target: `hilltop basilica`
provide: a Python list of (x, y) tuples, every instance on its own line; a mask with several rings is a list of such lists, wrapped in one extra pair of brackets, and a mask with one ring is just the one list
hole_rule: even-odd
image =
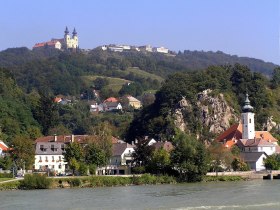
[(45, 42), (37, 43), (33, 46), (33, 49), (36, 49), (44, 47), (48, 47), (57, 49), (62, 50), (67, 50), (76, 51), (78, 48), (78, 37), (75, 27), (72, 33), (72, 38), (69, 33), (68, 27), (67, 26), (64, 32), (64, 38), (58, 39), (56, 39), (54, 38), (49, 41)]

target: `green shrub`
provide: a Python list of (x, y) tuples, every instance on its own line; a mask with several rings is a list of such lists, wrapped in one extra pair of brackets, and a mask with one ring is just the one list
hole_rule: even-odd
[(95, 175), (96, 174), (96, 170), (97, 166), (95, 164), (91, 164), (90, 166), (89, 164), (89, 172), (91, 175)]
[(12, 181), (14, 182), (0, 183), (0, 190), (6, 190), (19, 189), (20, 183), (19, 181)]
[(240, 176), (205, 176), (203, 179), (204, 182), (222, 181), (239, 181), (244, 180), (246, 179)]
[(27, 174), (24, 176), (24, 180), (21, 181), (20, 186), (21, 189), (46, 189), (50, 188), (51, 184), (52, 184), (52, 180), (46, 177), (48, 176), (44, 175), (36, 174), (29, 175), (31, 174)]
[(0, 178), (13, 178), (13, 174), (11, 173), (0, 173)]
[(68, 182), (69, 183), (71, 187), (77, 187), (81, 186), (81, 183), (82, 185), (81, 179), (77, 178), (71, 178), (73, 179), (69, 179)]

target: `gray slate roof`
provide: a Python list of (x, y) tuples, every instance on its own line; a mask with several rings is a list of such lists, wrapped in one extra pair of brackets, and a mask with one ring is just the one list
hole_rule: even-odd
[(38, 142), (37, 144), (36, 142), (35, 154), (38, 155), (63, 155), (62, 145), (64, 145), (64, 148), (66, 148), (66, 145), (64, 143), (60, 142)]
[(242, 152), (241, 151), (240, 156), (245, 162), (255, 162), (264, 154), (266, 156), (268, 155), (264, 152)]
[(126, 143), (116, 143), (112, 145), (112, 149), (113, 153), (112, 151), (112, 156), (121, 156), (127, 147), (128, 148), (134, 148), (134, 146), (130, 144)]

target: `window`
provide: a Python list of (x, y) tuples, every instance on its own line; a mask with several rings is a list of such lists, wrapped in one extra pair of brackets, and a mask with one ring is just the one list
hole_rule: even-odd
[(44, 148), (44, 145), (40, 145), (40, 150), (45, 152), (46, 150), (46, 148)]
[(61, 144), (61, 150), (64, 151), (65, 149), (65, 145), (63, 144)]
[(52, 156), (52, 162), (54, 162), (54, 156)]
[(39, 156), (39, 162), (42, 162), (42, 158), (43, 157)]
[(251, 119), (249, 119), (249, 123), (251, 123)]
[(63, 167), (60, 165), (57, 167), (60, 169)]
[(57, 151), (57, 147), (56, 149), (55, 145), (51, 145), (51, 150), (53, 151)]
[(59, 160), (61, 163), (61, 156), (59, 156)]
[(48, 161), (48, 157), (46, 155), (45, 160), (47, 163)]

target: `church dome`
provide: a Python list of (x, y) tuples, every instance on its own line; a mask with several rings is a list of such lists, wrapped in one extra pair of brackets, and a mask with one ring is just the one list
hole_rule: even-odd
[(250, 101), (248, 97), (248, 94), (246, 94), (245, 104), (242, 108), (242, 111), (245, 112), (253, 112), (253, 108), (254, 109), (250, 104)]

